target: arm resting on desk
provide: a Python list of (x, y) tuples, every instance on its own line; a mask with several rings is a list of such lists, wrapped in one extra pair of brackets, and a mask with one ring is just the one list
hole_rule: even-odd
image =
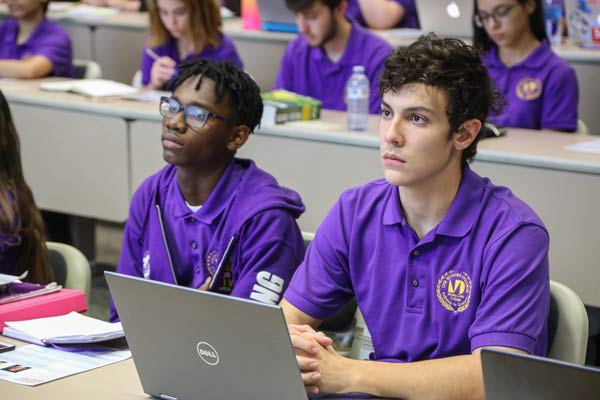
[(31, 79), (40, 78), (49, 75), (53, 69), (52, 63), (47, 57), (37, 55), (39, 56), (34, 56), (25, 60), (0, 60), (0, 77), (9, 78), (18, 78)]

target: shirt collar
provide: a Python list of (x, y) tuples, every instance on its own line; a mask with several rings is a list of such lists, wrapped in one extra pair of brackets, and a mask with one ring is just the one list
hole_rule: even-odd
[[(543, 40), (540, 44), (526, 59), (519, 63), (509, 68), (514, 68), (525, 67), (529, 69), (539, 69), (545, 66), (552, 55), (552, 51), (546, 40)], [(500, 59), (497, 46), (493, 46), (489, 51), (487, 55), (488, 61), (490, 66), (494, 67), (508, 69)]]
[(358, 40), (359, 41), (361, 34), (364, 29), (353, 20), (348, 20), (351, 24), (351, 31), (343, 53), (338, 62), (332, 63), (327, 57), (326, 53), (322, 47), (314, 48), (315, 59), (321, 62), (325, 61), (333, 65), (355, 65), (358, 58), (359, 64), (365, 62), (359, 57), (363, 53), (355, 48), (359, 46)]
[(174, 179), (169, 188), (167, 197), (173, 200), (171, 206), (172, 215), (176, 218), (183, 218), (192, 216), (203, 223), (210, 224), (220, 215), (228, 204), (243, 175), (243, 168), (232, 161), (227, 167), (216, 186), (200, 210), (193, 212), (187, 207), (176, 178)]
[[(463, 169), (463, 174), (457, 194), (445, 216), (435, 228), (435, 235), (441, 235), (459, 237), (463, 237), (470, 231), (476, 220), (479, 210), (478, 206), (481, 200), (483, 189), (481, 178), (476, 174), (466, 165)], [(386, 207), (383, 218), (383, 224), (388, 225), (401, 224), (406, 227), (407, 223), (402, 210), (399, 194), (398, 187), (389, 184), (389, 190), (386, 202)]]

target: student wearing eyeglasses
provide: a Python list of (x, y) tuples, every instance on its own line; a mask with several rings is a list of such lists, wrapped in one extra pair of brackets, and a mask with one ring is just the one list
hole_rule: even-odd
[(0, 77), (32, 79), (51, 75), (69, 77), (73, 77), (72, 52), (71, 42), (67, 32), (60, 26), (50, 21), (45, 17), (48, 6), (48, 0), (6, 0), (11, 16), (0, 24)]
[[(164, 160), (169, 164), (143, 182), (132, 198), (128, 220), (124, 231), (123, 248), (117, 268), (118, 272), (179, 285), (243, 297), (272, 304), (278, 303), (294, 271), (303, 259), (305, 247), (296, 220), (304, 211), (304, 206), (298, 194), (279, 185), (275, 178), (257, 167), (253, 161), (234, 157), (237, 150), (243, 146), (260, 121), (263, 109), (259, 88), (249, 75), (226, 62), (199, 60), (183, 64), (173, 84), (172, 96), (161, 98), (159, 109), (163, 118), (161, 140)], [(111, 321), (118, 318), (115, 308), (111, 303)]]
[(243, 64), (232, 40), (221, 32), (222, 23), (219, 6), (214, 0), (148, 0), (147, 4), (150, 18), (150, 34), (148, 43), (143, 52), (140, 68), (142, 76), (142, 85), (150, 89), (164, 89), (167, 82), (177, 75), (177, 68), (180, 63), (203, 58), (220, 61), (229, 61), (238, 68), (243, 69)]
[(495, 83), (498, 90), (506, 99), (506, 106), (502, 113), (491, 118), (495, 124), (503, 126), (533, 129), (547, 129), (572, 132), (576, 130), (578, 117), (578, 88), (576, 74), (572, 67), (553, 53), (548, 41), (544, 25), (543, 6), (541, 0), (476, 0), (473, 22), (474, 32), (474, 45), (484, 52), (483, 61)]

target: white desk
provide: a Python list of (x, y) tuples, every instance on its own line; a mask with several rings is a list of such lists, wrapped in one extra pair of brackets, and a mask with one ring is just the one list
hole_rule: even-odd
[[(40, 207), (77, 215), (122, 223), (126, 219), (129, 199), (141, 181), (164, 165), (160, 143), (161, 119), (154, 104), (119, 101), (91, 101), (76, 95), (39, 92), (36, 82), (0, 82), (0, 86), (9, 100), (21, 138), (25, 174)], [(491, 177), (495, 183), (507, 185), (536, 210), (549, 228), (551, 239), (550, 255), (552, 278), (568, 284), (578, 292), (586, 304), (600, 306), (600, 276), (597, 265), (600, 255), (596, 232), (600, 222), (597, 200), (600, 196), (600, 155), (564, 150), (565, 145), (594, 139), (595, 137), (511, 129), (507, 137), (481, 141), (473, 168), (482, 175)], [(254, 159), (260, 167), (272, 173), (282, 184), (300, 192), (307, 209), (298, 222), (303, 230), (314, 231), (343, 190), (381, 177), (375, 116), (371, 119), (369, 133), (353, 133), (345, 130), (344, 113), (325, 111), (320, 122), (261, 127), (237, 155)]]

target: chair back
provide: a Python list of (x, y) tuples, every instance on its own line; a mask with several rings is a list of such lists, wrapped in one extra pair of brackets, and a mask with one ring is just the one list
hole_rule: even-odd
[(74, 77), (77, 79), (102, 79), (102, 70), (100, 65), (96, 62), (92, 60), (76, 59), (73, 60), (74, 72)]
[(552, 300), (555, 304), (555, 307), (550, 306), (549, 321), (549, 325), (550, 331), (548, 357), (564, 361), (584, 365), (585, 361), (587, 348), (589, 323), (587, 313), (584, 304), (576, 293), (564, 284), (550, 280), (550, 289)]
[(578, 118), (576, 133), (582, 135), (587, 135), (589, 134), (589, 130), (587, 125), (583, 120), (579, 119)]
[(46, 242), (50, 263), (54, 276), (56, 282), (66, 288), (82, 290), (85, 294), (88, 305), (91, 289), (91, 269), (88, 261), (81, 251), (72, 246), (66, 244), (54, 242)]

